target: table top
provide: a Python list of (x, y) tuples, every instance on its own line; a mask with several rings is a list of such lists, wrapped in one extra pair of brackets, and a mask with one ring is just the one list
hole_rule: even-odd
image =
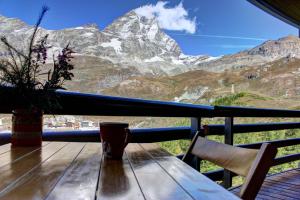
[(70, 199), (74, 200), (79, 199), (132, 199), (148, 199), (159, 200), (170, 199), (174, 200), (179, 199), (206, 199), (204, 200), (227, 199), (233, 200), (239, 198), (195, 170), (183, 162), (160, 148), (155, 144), (140, 144), (132, 143), (127, 146), (122, 160), (106, 160), (102, 154), (101, 144), (97, 143), (44, 142), (41, 148), (11, 148), (9, 144), (0, 146), (0, 199)]

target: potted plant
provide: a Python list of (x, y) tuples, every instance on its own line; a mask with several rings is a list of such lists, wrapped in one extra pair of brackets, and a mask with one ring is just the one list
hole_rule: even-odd
[(33, 32), (29, 39), (29, 43), (28, 48), (21, 50), (11, 45), (5, 36), (1, 37), (1, 41), (6, 48), (9, 55), (7, 58), (0, 60), (0, 80), (2, 85), (8, 86), (12, 87), (15, 91), (17, 102), (13, 111), (12, 122), (12, 136), (11, 140), (12, 146), (40, 146), (42, 142), (43, 115), (44, 111), (50, 112), (59, 106), (58, 100), (53, 91), (57, 89), (66, 89), (62, 86), (66, 81), (71, 80), (74, 75), (70, 72), (74, 67), (71, 63), (73, 50), (68, 45), (61, 50), (57, 55), (53, 55), (53, 64), (51, 68), (46, 62), (47, 60), (47, 51), (50, 47), (47, 43), (48, 34), (37, 39), (37, 35), (42, 20), (48, 10), (48, 7), (43, 7), (42, 11), (34, 27)]

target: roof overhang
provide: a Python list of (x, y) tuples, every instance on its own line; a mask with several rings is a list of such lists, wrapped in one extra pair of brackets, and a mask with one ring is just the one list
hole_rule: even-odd
[(287, 23), (299, 29), (300, 29), (300, 0), (247, 0), (251, 3), (265, 11), (270, 14)]

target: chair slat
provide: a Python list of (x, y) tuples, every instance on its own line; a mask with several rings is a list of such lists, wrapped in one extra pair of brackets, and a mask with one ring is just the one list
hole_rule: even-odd
[(240, 194), (241, 198), (244, 199), (254, 199), (260, 188), (270, 168), (271, 167), (277, 152), (277, 148), (273, 147), (271, 144), (265, 143), (261, 145), (261, 147), (256, 158), (252, 165), (250, 170), (246, 177), (245, 181), (241, 189)]
[[(187, 154), (183, 158), (184, 161), (188, 161), (189, 155), (193, 154), (202, 159), (209, 161), (213, 163), (237, 174), (246, 177), (245, 181), (239, 193), (240, 197), (245, 200), (251, 200), (255, 199), (262, 184), (270, 167), (271, 167), (277, 152), (276, 148), (270, 144), (266, 143), (262, 144), (260, 149), (258, 150), (242, 148), (220, 143), (201, 137), (197, 134), (194, 138), (192, 143), (189, 149)], [(234, 191), (236, 194), (237, 192), (235, 189)]]
[(259, 150), (241, 148), (239, 147), (235, 147), (210, 140), (204, 138), (199, 136), (191, 152), (193, 154), (205, 160), (215, 163), (215, 164), (231, 171), (235, 173), (243, 176), (247, 176), (251, 166), (257, 155), (258, 151)]

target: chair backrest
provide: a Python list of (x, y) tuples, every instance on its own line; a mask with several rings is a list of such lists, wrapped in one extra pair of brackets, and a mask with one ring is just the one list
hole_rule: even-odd
[(242, 199), (255, 199), (256, 196), (263, 182), (268, 171), (272, 164), (278, 150), (270, 144), (266, 143), (262, 144), (261, 148), (258, 150), (242, 148), (220, 143), (201, 137), (196, 134), (189, 149), (188, 150), (187, 154), (183, 157), (183, 161), (187, 161), (189, 156), (191, 154), (220, 166), (239, 175), (246, 177), (245, 181), (241, 188), (239, 195)]

